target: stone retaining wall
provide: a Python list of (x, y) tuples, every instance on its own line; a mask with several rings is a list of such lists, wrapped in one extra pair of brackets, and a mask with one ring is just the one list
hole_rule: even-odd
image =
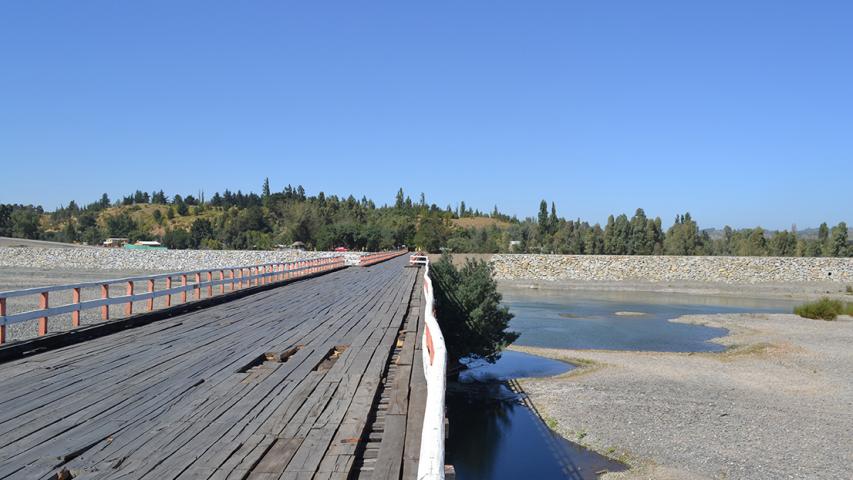
[(824, 282), (853, 283), (853, 258), (735, 257), (679, 256), (554, 255), (519, 254), (495, 254), (491, 260), (498, 280), (575, 280), (616, 281), (627, 280), (661, 282), (672, 281), (699, 281), (744, 284), (791, 282)]
[(0, 248), (0, 268), (7, 267), (74, 269), (144, 270), (161, 271), (181, 271), (254, 265), (343, 255), (349, 265), (357, 264), (362, 252), (337, 253), (333, 252), (316, 252), (296, 250), (260, 251), (226, 250), (132, 250), (117, 248)]

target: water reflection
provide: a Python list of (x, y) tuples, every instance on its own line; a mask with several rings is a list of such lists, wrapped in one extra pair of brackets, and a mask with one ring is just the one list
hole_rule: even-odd
[(448, 384), (447, 405), (450, 426), (446, 449), (448, 463), (454, 465), (458, 479), (514, 479), (526, 477), (537, 479), (563, 478), (574, 479), (594, 479), (598, 477), (597, 472), (625, 470), (625, 466), (566, 440), (549, 429), (512, 377), (555, 375), (573, 369), (572, 365), (519, 352), (507, 351), (495, 365), (476, 363), (471, 369), (461, 374), (458, 382)]

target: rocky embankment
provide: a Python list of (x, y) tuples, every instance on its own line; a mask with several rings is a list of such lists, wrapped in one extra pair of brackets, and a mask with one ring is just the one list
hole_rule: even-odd
[(349, 265), (357, 264), (362, 252), (316, 252), (297, 250), (258, 251), (218, 250), (135, 250), (100, 248), (79, 249), (61, 248), (0, 248), (0, 268), (17, 268), (80, 269), (179, 271), (256, 265), (266, 263), (294, 261), (298, 259), (308, 259), (344, 255)]
[(826, 282), (839, 283), (853, 283), (853, 258), (732, 257), (685, 256), (546, 255), (531, 254), (496, 254), (491, 259), (498, 280), (586, 281), (624, 281), (628, 280), (654, 282), (691, 281), (736, 284)]

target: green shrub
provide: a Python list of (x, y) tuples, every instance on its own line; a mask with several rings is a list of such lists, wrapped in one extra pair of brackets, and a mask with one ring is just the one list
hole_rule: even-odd
[(465, 265), (458, 269), (454, 266), (450, 255), (446, 254), (431, 265), (430, 274), (435, 288), (437, 319), (441, 327), (451, 364), (455, 364), (461, 358), (480, 358), (493, 362), (500, 357), (500, 352), (517, 338), (518, 334), (507, 330), (513, 316), (506, 306), (501, 305), (502, 296), (497, 290), (497, 285), (490, 265), (484, 261), (467, 259)]
[(830, 320), (836, 319), (838, 315), (842, 314), (847, 315), (853, 315), (853, 304), (842, 302), (838, 300), (833, 300), (827, 297), (824, 297), (816, 301), (805, 303), (794, 308), (794, 313), (804, 318)]

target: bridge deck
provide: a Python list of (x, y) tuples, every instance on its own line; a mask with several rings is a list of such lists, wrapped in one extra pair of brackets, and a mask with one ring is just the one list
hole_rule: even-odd
[(53, 478), (65, 467), (75, 479), (272, 478), (415, 478), (425, 391), (417, 331), (421, 323), (418, 269), (404, 267), (404, 257), (367, 268), (350, 268), (244, 297), (233, 301), (0, 365), (0, 478)]

